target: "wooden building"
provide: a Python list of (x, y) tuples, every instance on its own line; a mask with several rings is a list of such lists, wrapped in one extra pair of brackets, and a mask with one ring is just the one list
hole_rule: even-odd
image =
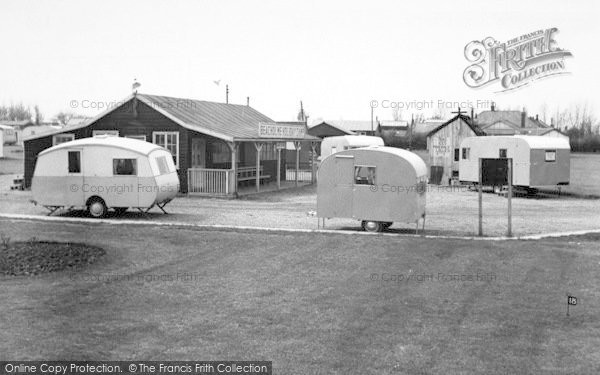
[(462, 114), (459, 109), (457, 115), (439, 126), (430, 132), (427, 136), (427, 147), (429, 155), (430, 168), (429, 175), (429, 181), (433, 184), (451, 184), (453, 180), (458, 181), (460, 149), (460, 145), (463, 140), (468, 137), (485, 135), (482, 130), (471, 122), (471, 118)]
[(258, 191), (261, 184), (270, 181), (280, 181), (281, 173), (285, 168), (285, 142), (292, 142), (308, 149), (315, 148), (321, 139), (308, 135), (305, 124), (278, 123), (247, 105), (229, 104), (142, 94), (132, 94), (115, 106), (86, 122), (46, 133), (32, 135), (24, 140), (24, 182), (26, 187), (30, 187), (37, 156), (43, 150), (63, 142), (103, 134), (140, 139), (160, 145), (171, 151), (179, 175), (181, 192), (214, 196), (237, 195), (239, 184), (255, 184)]

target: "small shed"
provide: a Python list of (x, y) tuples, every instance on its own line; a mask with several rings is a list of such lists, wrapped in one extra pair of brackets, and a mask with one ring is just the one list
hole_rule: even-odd
[(527, 188), (552, 187), (558, 185), (568, 185), (570, 180), (570, 145), (567, 139), (557, 137), (537, 136), (496, 136), (472, 137), (464, 139), (461, 144), (461, 159), (459, 165), (459, 178), (462, 183), (475, 183), (479, 181), (479, 159), (513, 159), (513, 181), (512, 185)]
[(429, 177), (429, 182), (433, 184), (443, 185), (447, 185), (451, 184), (453, 180), (458, 182), (459, 162), (459, 154), (460, 144), (465, 138), (484, 135), (483, 131), (476, 125), (473, 124), (470, 117), (461, 114), (459, 109), (458, 114), (433, 130), (427, 136), (427, 146), (429, 157), (430, 166)]
[(370, 231), (380, 231), (394, 222), (416, 223), (425, 216), (427, 172), (425, 163), (419, 156), (409, 151), (397, 148), (372, 146), (365, 148), (351, 149), (332, 154), (324, 159), (318, 171), (317, 202), (317, 216), (323, 218), (352, 218), (361, 220), (364, 229)]

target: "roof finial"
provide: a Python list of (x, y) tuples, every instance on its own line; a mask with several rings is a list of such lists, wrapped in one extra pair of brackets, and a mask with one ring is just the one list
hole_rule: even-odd
[(137, 94), (137, 87), (138, 89), (141, 85), (142, 84), (138, 82), (136, 78), (134, 78), (134, 81), (132, 85), (132, 88), (134, 95)]

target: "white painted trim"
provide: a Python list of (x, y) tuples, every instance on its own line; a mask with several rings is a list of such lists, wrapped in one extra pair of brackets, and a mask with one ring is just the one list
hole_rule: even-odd
[(36, 221), (95, 225), (99, 224), (118, 225), (154, 226), (173, 227), (181, 227), (202, 229), (209, 230), (262, 232), (279, 233), (313, 233), (347, 235), (382, 236), (412, 238), (443, 239), (452, 239), (482, 241), (504, 241), (527, 240), (539, 240), (547, 238), (552, 238), (600, 233), (600, 229), (574, 231), (566, 232), (556, 232), (521, 236), (517, 237), (504, 237), (506, 236), (492, 237), (462, 236), (409, 234), (401, 233), (374, 233), (358, 231), (340, 230), (316, 229), (274, 228), (222, 225), (201, 224), (185, 222), (164, 222), (148, 220), (102, 219), (32, 215), (3, 213), (0, 213), (0, 219), (9, 219), (13, 221)]

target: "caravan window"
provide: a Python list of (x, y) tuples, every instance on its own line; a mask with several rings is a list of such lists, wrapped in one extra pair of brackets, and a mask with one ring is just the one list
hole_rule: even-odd
[(113, 159), (113, 175), (137, 175), (137, 170), (136, 159)]
[(556, 160), (556, 150), (546, 150), (545, 153), (545, 161), (548, 162), (555, 162)]
[(179, 132), (160, 132), (156, 131), (158, 132), (153, 132), (153, 143), (163, 147), (167, 149), (171, 152), (175, 166), (178, 167), (179, 163)]
[(499, 158), (507, 158), (507, 149), (499, 149)]
[(166, 174), (170, 172), (169, 169), (167, 161), (165, 156), (160, 156), (155, 159), (158, 166), (160, 176), (161, 175)]
[(69, 151), (68, 154), (68, 172), (71, 173), (81, 173), (81, 166), (80, 151)]
[(362, 185), (376, 185), (376, 167), (372, 166), (355, 166), (355, 171), (354, 175), (355, 179), (355, 184)]
[(462, 159), (464, 160), (469, 159), (470, 155), (470, 148), (463, 148), (462, 151)]

